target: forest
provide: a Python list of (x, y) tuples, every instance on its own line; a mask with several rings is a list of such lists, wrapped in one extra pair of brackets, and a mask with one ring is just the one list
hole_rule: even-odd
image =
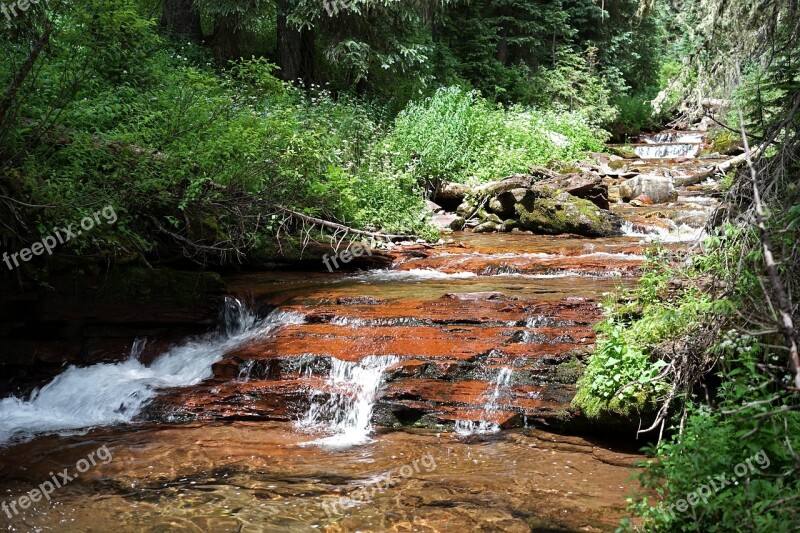
[[(632, 493), (620, 496), (619, 531), (795, 531), (800, 520), (800, 332), (800, 3), (795, 0), (439, 0), (0, 0), (0, 170), (0, 194), (1, 348), (0, 415), (34, 401), (41, 387), (68, 365), (115, 364), (123, 357), (27, 359), (17, 347), (67, 334), (32, 301), (47, 302), (104, 278), (122, 300), (146, 296), (149, 306), (167, 293), (195, 302), (196, 276), (231, 284), (252, 273), (334, 271), (327, 257), (369, 242), (357, 268), (385, 267), (426, 257), (463, 233), (497, 243), (496, 257), (515, 228), (548, 235), (550, 247), (567, 246), (549, 235), (599, 239), (595, 253), (620, 231), (599, 230), (609, 205), (589, 229), (569, 220), (539, 220), (510, 200), (519, 220), (510, 224), (491, 203), (504, 201), (497, 180), (527, 177), (526, 188), (585, 173), (588, 159), (615, 178), (630, 170), (645, 136), (702, 129), (704, 155), (720, 157), (709, 172), (717, 202), (698, 238), (690, 243), (650, 242), (641, 248), (642, 264), (631, 284), (598, 294), (589, 350), (559, 367), (559, 376), (576, 371), (566, 408), (578, 422), (564, 432), (604, 435), (642, 452)], [(473, 279), (484, 305), (480, 321), (500, 321), (483, 264)], [(349, 298), (359, 305), (392, 299), (391, 289), (355, 296), (333, 290), (319, 306)], [(750, 457), (759, 463), (734, 483), (708, 486)], [(445, 268), (449, 250), (430, 268), (466, 284), (466, 272)], [(362, 316), (377, 340), (393, 316)], [(434, 224), (432, 201), (458, 217), (445, 227)], [(538, 262), (539, 245), (521, 242), (515, 254)], [(613, 241), (607, 257), (618, 258), (634, 241)], [(486, 195), (447, 197), (452, 190), (496, 192)], [(416, 316), (426, 327), (437, 324), (436, 312)], [(397, 428), (413, 409), (395, 410)], [(502, 370), (493, 391), (522, 382), (502, 382)], [(668, 218), (654, 207), (641, 217)], [(575, 286), (591, 286), (591, 278), (576, 277)], [(91, 319), (117, 311), (111, 304)], [(270, 296), (270, 307), (290, 301)], [(300, 298), (312, 298), (303, 284)]]

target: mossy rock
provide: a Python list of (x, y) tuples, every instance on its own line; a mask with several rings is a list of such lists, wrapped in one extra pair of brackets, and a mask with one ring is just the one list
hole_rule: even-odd
[(498, 231), (505, 232), (510, 232), (517, 228), (519, 228), (519, 224), (517, 220), (512, 219), (505, 220), (500, 228), (498, 228)]
[(479, 225), (473, 229), (473, 233), (490, 233), (498, 231), (498, 227), (499, 227), (497, 223), (491, 221), (487, 221)]
[(478, 214), (480, 219), (484, 222), (491, 222), (497, 225), (502, 224), (502, 219), (497, 215), (493, 213), (489, 213), (481, 209)]
[(451, 230), (458, 231), (463, 230), (464, 226), (465, 228), (466, 220), (462, 217), (457, 217), (451, 222), (450, 226), (449, 226)]
[(575, 356), (574, 356), (564, 362), (559, 364), (556, 370), (555, 381), (564, 384), (575, 384), (584, 373), (586, 365)]
[(488, 207), (490, 211), (504, 218), (507, 218), (514, 215), (514, 207), (518, 199), (510, 190), (505, 192), (501, 193), (491, 199), (488, 203)]
[(470, 199), (467, 199), (458, 206), (456, 210), (456, 214), (460, 217), (467, 218), (473, 215), (477, 207), (477, 203)]
[(638, 155), (631, 148), (627, 147), (607, 147), (608, 151), (613, 154), (626, 159), (638, 159)]
[(608, 211), (601, 209), (591, 202), (587, 200), (577, 198), (565, 192), (555, 191), (548, 189), (537, 189), (532, 191), (515, 206), (521, 227), (542, 234), (557, 234), (572, 233), (592, 237), (619, 235), (621, 223), (620, 218)]

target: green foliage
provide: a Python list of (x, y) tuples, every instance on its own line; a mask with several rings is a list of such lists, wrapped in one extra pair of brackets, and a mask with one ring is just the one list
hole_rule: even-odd
[[(668, 532), (679, 531), (792, 531), (796, 529), (799, 514), (792, 501), (800, 497), (800, 479), (796, 474), (797, 464), (796, 451), (800, 445), (800, 411), (780, 412), (779, 408), (797, 406), (791, 398), (775, 401), (767, 380), (758, 370), (756, 353), (761, 349), (751, 339), (726, 346), (731, 358), (719, 374), (722, 383), (716, 408), (700, 404), (691, 405), (683, 432), (647, 450), (659, 460), (646, 461), (640, 480), (644, 492), (629, 500), (629, 510), (644, 519), (646, 531)], [(704, 486), (711, 488), (709, 497), (699, 499), (683, 513), (675, 505)], [(735, 482), (721, 486), (720, 474)], [(737, 465), (755, 457), (744, 470)], [(631, 530), (630, 521), (624, 520), (622, 530)], [(712, 480), (718, 484), (719, 490), (713, 490)], [(761, 420), (770, 410), (776, 413)]]
[(593, 125), (605, 125), (616, 119), (617, 111), (609, 102), (611, 91), (605, 79), (596, 73), (596, 64), (597, 48), (590, 48), (582, 55), (563, 47), (557, 53), (557, 57), (552, 67), (541, 68), (533, 82), (537, 103), (557, 109), (580, 110)]
[(653, 408), (653, 398), (664, 390), (664, 385), (655, 381), (660, 371), (667, 363), (662, 360), (653, 362), (650, 357), (639, 349), (629, 344), (624, 335), (624, 324), (615, 324), (611, 318), (605, 326), (607, 332), (603, 339), (599, 341), (584, 374), (578, 382), (578, 391), (573, 400), (573, 405), (582, 409), (584, 415), (591, 419), (597, 419), (610, 414), (626, 418)]
[[(728, 236), (706, 240), (707, 254), (695, 256), (689, 264), (677, 265), (672, 252), (658, 246), (648, 251), (639, 283), (633, 294), (624, 293), (610, 300), (605, 307), (606, 320), (598, 325), (597, 329), (601, 336), (594, 354), (590, 358), (586, 373), (579, 382), (573, 406), (579, 408), (590, 418), (622, 417), (629, 420), (637, 413), (652, 411), (657, 399), (663, 395), (670, 385), (668, 377), (655, 379), (669, 362), (656, 355), (663, 344), (693, 335), (707, 324), (722, 320), (731, 313), (733, 308), (730, 300), (712, 297), (708, 290), (701, 287), (710, 276), (720, 276), (730, 255), (736, 252), (730, 244), (737, 236), (737, 232), (730, 228)], [(670, 283), (674, 280), (686, 281), (680, 289), (673, 290)], [(741, 288), (746, 289), (749, 280), (745, 279)]]
[[(55, 143), (36, 141), (37, 129), (20, 122), (3, 147), (9, 153), (18, 152), (19, 187), (28, 202), (58, 207), (35, 212), (35, 226), (45, 236), (55, 227), (65, 227), (106, 204), (114, 206), (120, 218), (117, 225), (95, 229), (62, 249), (83, 254), (95, 253), (125, 258), (157, 254), (156, 224), (210, 242), (221, 242), (234, 235), (238, 242), (260, 242), (277, 231), (276, 220), (258, 223), (240, 218), (222, 208), (244, 194), (270, 205), (279, 205), (353, 226), (434, 237), (425, 215), (422, 191), (409, 175), (387, 172), (380, 144), (386, 129), (376, 121), (377, 111), (364, 101), (318, 89), (306, 93), (275, 78), (273, 65), (261, 58), (236, 62), (223, 72), (212, 70), (202, 50), (187, 44), (172, 52), (147, 23), (124, 23), (139, 16), (132, 8), (99, 15), (122, 24), (118, 29), (131, 49), (149, 51), (149, 56), (118, 60), (133, 62), (126, 69), (108, 67), (108, 75), (68, 88), (74, 92), (64, 105), (57, 97), (57, 87), (31, 90), (16, 114), (34, 120), (49, 116), (54, 105), (62, 105), (55, 130), (64, 137)], [(96, 68), (68, 60), (73, 49), (87, 47), (97, 36), (72, 30), (71, 24), (83, 24), (86, 12), (61, 21), (68, 29), (55, 44), (42, 61), (38, 80), (84, 78)]]
[(615, 138), (626, 141), (628, 136), (638, 135), (644, 128), (652, 128), (656, 126), (655, 121), (652, 116), (653, 112), (651, 104), (652, 99), (642, 95), (624, 95), (613, 98), (612, 103), (618, 111), (618, 115), (612, 121), (609, 127)]
[(578, 158), (585, 150), (600, 150), (606, 134), (589, 126), (584, 116), (577, 112), (546, 112), (520, 106), (504, 109), (495, 107), (475, 92), (469, 92), (456, 87), (438, 90), (435, 95), (419, 102), (413, 102), (397, 117), (393, 129), (386, 142), (386, 151), (393, 156), (393, 166), (399, 170), (407, 170), (415, 176), (418, 182), (445, 180), (464, 182), (478, 182), (501, 178), (513, 173), (526, 172), (532, 165), (544, 165), (553, 160), (571, 161)]

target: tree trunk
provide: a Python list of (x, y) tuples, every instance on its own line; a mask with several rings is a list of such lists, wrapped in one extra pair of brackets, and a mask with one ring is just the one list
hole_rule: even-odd
[(305, 28), (300, 30), (289, 23), (287, 19), (288, 7), (285, 3), (281, 3), (277, 19), (277, 58), (280, 69), (280, 77), (287, 81), (302, 79), (306, 84), (315, 82), (314, 36), (312, 30)]
[(202, 42), (204, 37), (202, 31), (200, 15), (193, 5), (193, 0), (164, 0), (163, 5), (163, 11), (161, 21), (161, 26), (168, 29), (178, 36), (187, 37), (195, 42)]
[(224, 63), (229, 60), (238, 60), (241, 56), (241, 51), (239, 43), (239, 33), (236, 21), (230, 17), (221, 17), (217, 22), (212, 40), (215, 56), (220, 63)]

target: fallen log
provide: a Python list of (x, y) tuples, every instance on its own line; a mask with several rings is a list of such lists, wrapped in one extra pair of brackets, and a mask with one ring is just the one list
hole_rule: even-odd
[(277, 212), (282, 213), (290, 217), (306, 222), (306, 223), (348, 233), (392, 241), (401, 240), (416, 240), (417, 236), (403, 235), (396, 235), (379, 232), (373, 232), (355, 229), (341, 224), (309, 216), (283, 207), (275, 206)]
[(744, 153), (718, 164), (712, 166), (708, 169), (693, 175), (682, 177), (674, 177), (674, 184), (676, 187), (693, 185), (700, 183), (704, 180), (718, 173), (724, 174), (733, 169), (745, 163), (748, 157), (755, 157), (761, 152), (761, 148), (758, 148)]

